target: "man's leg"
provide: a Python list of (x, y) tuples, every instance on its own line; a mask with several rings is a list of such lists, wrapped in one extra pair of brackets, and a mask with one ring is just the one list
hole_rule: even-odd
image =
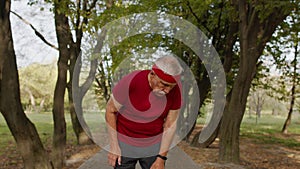
[(156, 156), (152, 156), (150, 157), (140, 158), (139, 160), (140, 166), (141, 164), (142, 169), (150, 169), (150, 168), (156, 159)]
[(116, 167), (113, 169), (135, 169), (136, 164), (138, 160), (139, 159), (135, 158), (123, 157), (122, 155), (121, 160), (121, 165), (118, 165), (118, 162), (116, 162)]

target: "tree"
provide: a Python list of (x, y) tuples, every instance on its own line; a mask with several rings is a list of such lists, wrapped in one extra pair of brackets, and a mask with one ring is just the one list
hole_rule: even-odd
[[(97, 31), (97, 26), (89, 22), (92, 16), (96, 15), (95, 8), (97, 4), (97, 0), (93, 0), (91, 1), (53, 1), (54, 5), (54, 9), (56, 30), (59, 47), (58, 76), (54, 97), (54, 101), (53, 112), (55, 128), (54, 129), (54, 140), (55, 151), (54, 158), (59, 161), (54, 165), (60, 169), (63, 165), (64, 150), (66, 139), (65, 127), (64, 110), (64, 102), (63, 100), (66, 87), (68, 90), (69, 105), (73, 129), (77, 138), (78, 144), (89, 144), (93, 143), (83, 117), (82, 102), (83, 98), (93, 81), (93, 77), (95, 73), (96, 69), (95, 65), (97, 64), (95, 60), (91, 61), (91, 68), (89, 76), (86, 82), (79, 86), (79, 80), (81, 65), (81, 60), (80, 56), (81, 52), (81, 45), (84, 31), (88, 30), (93, 26)], [(76, 102), (74, 102), (74, 92), (76, 92)], [(69, 80), (67, 83), (67, 74), (69, 70)], [(99, 47), (99, 51), (102, 46), (100, 41)], [(78, 67), (76, 68), (76, 63)]]
[[(208, 37), (218, 53), (223, 64), (224, 70), (226, 74), (227, 88), (230, 89), (232, 85), (236, 72), (237, 68), (238, 58), (236, 53), (235, 44), (237, 40), (237, 34), (238, 28), (237, 15), (235, 12), (235, 8), (231, 6), (229, 1), (205, 1), (205, 3), (198, 1), (188, 1), (183, 5), (186, 12), (186, 19), (198, 26)], [(205, 68), (201, 61), (196, 61), (195, 64), (194, 73), (198, 84), (200, 96), (200, 107), (204, 105), (205, 101), (209, 98), (210, 90), (211, 85)], [(208, 123), (207, 127), (198, 132), (193, 139), (191, 143), (192, 146), (208, 147), (217, 137), (219, 132), (220, 124), (219, 125), (211, 136), (203, 142), (199, 143), (199, 138), (200, 134), (206, 130), (211, 126), (213, 122), (212, 121)], [(199, 8), (195, 8), (195, 6), (202, 6)], [(210, 118), (213, 119), (214, 117)]]
[(292, 115), (295, 103), (297, 97), (296, 92), (297, 94), (297, 87), (300, 83), (298, 70), (299, 70), (299, 40), (300, 36), (299, 31), (299, 6), (297, 6), (290, 16), (285, 20), (285, 22), (280, 25), (280, 29), (277, 30), (276, 35), (268, 45), (266, 52), (267, 55), (273, 56), (273, 64), (277, 67), (279, 74), (279, 80), (280, 82), (278, 86), (271, 87), (279, 94), (280, 98), (286, 101), (290, 100), (290, 105), (285, 123), (284, 124), (282, 130), (283, 133), (287, 133), (288, 126), (291, 122)]
[(68, 31), (69, 29), (68, 24), (68, 20), (64, 13), (60, 12), (60, 1), (55, 1), (54, 5), (55, 23), (57, 37), (58, 41), (59, 54), (58, 67), (57, 65), (58, 71), (58, 75), (55, 87), (53, 101), (53, 118), (54, 122), (53, 145), (52, 158), (53, 160), (54, 168), (62, 168), (64, 165), (65, 152), (66, 140), (66, 125), (64, 113), (64, 100), (65, 92), (67, 85), (67, 78), (68, 64), (70, 56), (70, 52), (68, 49), (70, 45), (67, 39), (71, 36)]
[[(80, 57), (81, 53), (81, 47), (83, 36), (84, 31), (88, 28), (89, 21), (92, 14), (94, 14), (97, 0), (88, 1), (84, 1), (80, 0), (73, 4), (73, 9), (69, 10), (67, 6), (61, 8), (64, 12), (66, 18), (69, 22), (65, 23), (66, 27), (70, 27), (66, 30), (69, 35), (67, 41), (70, 46), (69, 51), (70, 49), (69, 57), (70, 61), (69, 70), (69, 76), (70, 78), (67, 85), (70, 111), (72, 122), (73, 129), (77, 138), (78, 144), (89, 144), (93, 143), (91, 138), (91, 134), (87, 130), (83, 116), (82, 106), (82, 102), (83, 98), (91, 84), (90, 78), (93, 77), (93, 73), (90, 76), (85, 83), (81, 86), (79, 86), (79, 82), (81, 59)], [(91, 72), (96, 72), (95, 71), (95, 67), (96, 61), (91, 64)], [(76, 102), (74, 102), (74, 92), (81, 93), (76, 96)], [(75, 67), (76, 63), (80, 68), (75, 72)], [(74, 29), (74, 39), (71, 28)], [(70, 21), (71, 25), (69, 25)], [(80, 119), (82, 119), (80, 123)]]
[(54, 85), (55, 87), (55, 82), (57, 75), (56, 71), (56, 67), (53, 62), (52, 64), (48, 65), (33, 64), (23, 68), (19, 68), (18, 70), (19, 74), (20, 88), (21, 98), (22, 104), (25, 111), (26, 112), (43, 112), (51, 110), (53, 103), (52, 104)]
[[(256, 73), (259, 66), (258, 60), (266, 44), (270, 39), (276, 28), (290, 12), (293, 8), (294, 3), (289, 1), (278, 2), (250, 1), (208, 1), (202, 2), (196, 1), (180, 2), (169, 1), (162, 4), (157, 2), (158, 10), (162, 11), (173, 12), (190, 21), (205, 31), (215, 47), (220, 54), (227, 76), (228, 84), (228, 89), (227, 102), (223, 119), (221, 125), (221, 141), (220, 160), (228, 162), (239, 162), (239, 130), (241, 121), (244, 114), (246, 103), (252, 80)], [(199, 61), (195, 61), (195, 65), (199, 69), (195, 76), (199, 76), (200, 82), (206, 77), (205, 72), (199, 65)], [(188, 50), (183, 50), (177, 52), (181, 55)], [(202, 6), (196, 9), (190, 8), (194, 6)], [(175, 9), (184, 9), (177, 13)], [(209, 89), (203, 93), (209, 93)], [(236, 54), (240, 53), (239, 58)], [(210, 142), (215, 140), (211, 138)], [(217, 132), (214, 136), (216, 138)]]
[(14, 51), (10, 20), (10, 14), (11, 0), (1, 0), (0, 3), (0, 110), (5, 119), (10, 130), (15, 140), (16, 140), (17, 146), (22, 156), (24, 163), (24, 168), (29, 169), (48, 169), (52, 168), (51, 162), (42, 144), (36, 129), (34, 125), (26, 116), (22, 107), (20, 99), (19, 82), (16, 61), (15, 51)]
[[(288, 132), (288, 126), (290, 125), (293, 111), (295, 103), (296, 97), (296, 87), (298, 86), (299, 82), (297, 70), (297, 62), (298, 64), (297, 58), (299, 53), (298, 44), (298, 37), (295, 43), (294, 50), (295, 50), (294, 57), (293, 62), (292, 60), (293, 68), (292, 82), (291, 95), (290, 106), (288, 114), (282, 129), (282, 133), (287, 134)], [(298, 35), (298, 32), (297, 33)]]
[(256, 114), (256, 124), (258, 119), (259, 118), (261, 117), (262, 106), (263, 107), (265, 100), (265, 95), (263, 90), (258, 90), (260, 89), (253, 91), (252, 92), (250, 96), (249, 103), (249, 109), (254, 110)]
[[(173, 14), (188, 20), (196, 25), (203, 30), (212, 42), (219, 54), (224, 65), (225, 70), (228, 74), (229, 87), (236, 71), (235, 64), (237, 59), (234, 47), (237, 37), (238, 26), (237, 21), (233, 22), (229, 22), (229, 20), (236, 20), (236, 15), (232, 14), (234, 10), (233, 10), (228, 1), (205, 1), (205, 3), (197, 1), (149, 1), (139, 1), (124, 8), (123, 4), (112, 5), (112, 10), (108, 11), (107, 15), (103, 14), (101, 15), (104, 19), (100, 20), (105, 23), (108, 18), (117, 18), (126, 14), (136, 12), (142, 12), (154, 10), (160, 12), (168, 12), (169, 14)], [(205, 101), (210, 95), (210, 89), (211, 85), (204, 65), (200, 59), (187, 47), (181, 42), (166, 36), (148, 34), (146, 35), (136, 35), (135, 37), (131, 37), (112, 49), (110, 55), (112, 62), (112, 69), (122, 61), (122, 59), (136, 51), (144, 48), (148, 49), (161, 47), (174, 53), (187, 63), (186, 64), (190, 66), (194, 74), (199, 87), (200, 99), (200, 106), (204, 105)], [(197, 136), (192, 140), (192, 145), (207, 147), (214, 141), (218, 134), (217, 129), (213, 136), (199, 145)], [(102, 79), (102, 83), (98, 83), (103, 92), (107, 91), (104, 85), (106, 81)], [(185, 120), (183, 117), (179, 122)], [(105, 71), (100, 68), (102, 73)], [(189, 124), (190, 125), (194, 125), (197, 123)], [(101, 77), (105, 77), (101, 74), (100, 72)], [(193, 8), (196, 6), (200, 8)], [(187, 114), (185, 117), (189, 117)]]
[(238, 73), (234, 81), (233, 88), (232, 86), (229, 102), (226, 104), (221, 124), (219, 160), (223, 162), (230, 162), (239, 163), (240, 158), (239, 155), (239, 136), (240, 126), (245, 110), (248, 94), (250, 89), (251, 83), (256, 71), (256, 66), (258, 59), (262, 54), (262, 52), (266, 44), (270, 39), (276, 28), (287, 16), (293, 8), (294, 3), (287, 1), (276, 1), (272, 2), (266, 1), (252, 1), (240, 0), (238, 1), (232, 1), (238, 12), (239, 16), (239, 36), (240, 56)]

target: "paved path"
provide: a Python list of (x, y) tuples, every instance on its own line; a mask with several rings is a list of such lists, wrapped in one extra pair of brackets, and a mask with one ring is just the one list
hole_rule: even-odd
[[(166, 169), (198, 169), (202, 168), (202, 167), (194, 162), (187, 154), (178, 147), (177, 146), (175, 147), (169, 151), (168, 155), (168, 159), (166, 163)], [(103, 150), (102, 150), (99, 152), (79, 167), (79, 169), (112, 169), (112, 167), (107, 165), (107, 151)], [(141, 169), (138, 163), (136, 169)]]

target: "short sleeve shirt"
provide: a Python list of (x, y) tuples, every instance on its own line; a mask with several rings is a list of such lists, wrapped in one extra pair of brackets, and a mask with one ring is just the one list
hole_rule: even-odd
[(161, 138), (163, 130), (163, 125), (166, 118), (170, 110), (175, 110), (180, 109), (182, 103), (181, 90), (181, 84), (177, 84), (166, 96), (157, 96), (153, 94), (152, 89), (149, 84), (148, 77), (150, 70), (144, 70), (140, 71), (135, 71), (123, 77), (116, 85), (113, 89), (113, 95), (116, 101), (120, 103), (122, 106), (117, 115), (117, 123), (118, 139), (126, 143), (137, 146), (152, 145), (159, 142)]

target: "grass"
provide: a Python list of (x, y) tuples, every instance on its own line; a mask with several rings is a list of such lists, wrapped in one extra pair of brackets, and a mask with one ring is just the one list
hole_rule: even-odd
[[(265, 115), (258, 119), (257, 123), (254, 117), (251, 118), (247, 115), (245, 115), (240, 129), (240, 134), (242, 138), (250, 138), (257, 143), (278, 144), (289, 147), (296, 148), (300, 148), (300, 142), (292, 138), (284, 137), (283, 135), (279, 134), (284, 123), (285, 117)], [(40, 114), (28, 114), (28, 117), (35, 125), (42, 141), (46, 146), (51, 146), (52, 142), (53, 125), (52, 114), (50, 113), (42, 113)], [(0, 116), (0, 155), (4, 154), (7, 149), (15, 150), (15, 142), (2, 116)], [(69, 144), (76, 144), (76, 140), (71, 124), (70, 115), (66, 113), (67, 131), (67, 139)], [(90, 113), (85, 116), (87, 121), (90, 122), (88, 126), (96, 125), (100, 122), (104, 122), (104, 118), (94, 113)], [(292, 123), (289, 127), (288, 131), (292, 134), (296, 135), (300, 135), (300, 126), (299, 128), (300, 121), (299, 117), (292, 120)], [(198, 120), (202, 124), (204, 124), (205, 120), (204, 118)]]
[(8, 144), (13, 144), (14, 142), (13, 136), (11, 134), (2, 116), (0, 116), (0, 139), (1, 137), (0, 142), (0, 155), (4, 154), (3, 153), (3, 149), (4, 151), (8, 146)]
[[(42, 142), (45, 146), (45, 147), (49, 147), (52, 145), (53, 125), (53, 121), (52, 114), (50, 113), (41, 113), (37, 114), (27, 114), (27, 116), (34, 124), (37, 129)], [(1, 156), (4, 152), (5, 154), (5, 149), (15, 149), (15, 141), (9, 130), (5, 121), (2, 115), (0, 115), (0, 154)], [(85, 119), (88, 123), (89, 126), (91, 130), (97, 128), (99, 128), (99, 123), (103, 123), (104, 121), (104, 117), (103, 117), (97, 113), (87, 113), (89, 114), (85, 114)], [(68, 144), (70, 144), (74, 145), (77, 143), (75, 133), (74, 135), (73, 129), (71, 123), (70, 114), (67, 113), (65, 116), (67, 127), (67, 140)]]
[[(34, 124), (38, 131), (40, 137), (43, 144), (47, 147), (51, 146), (52, 142), (53, 126), (52, 114), (50, 113), (42, 113), (40, 114), (27, 114), (27, 116)], [(0, 116), (0, 138), (1, 136), (0, 143), (0, 154), (1, 156), (4, 152), (5, 153), (4, 149), (15, 149), (16, 145), (15, 146), (15, 141), (8, 128), (3, 116)], [(70, 119), (67, 114), (66, 116), (67, 128), (67, 135), (68, 143), (71, 144), (76, 144), (76, 138), (71, 125)]]
[(289, 138), (289, 135), (300, 135), (300, 129), (299, 127), (300, 119), (294, 119), (291, 124), (288, 128), (289, 134), (287, 135), (281, 134), (281, 130), (283, 126), (286, 117), (268, 115), (264, 115), (256, 121), (256, 119), (254, 118), (244, 117), (243, 121), (242, 122), (240, 133), (241, 137), (250, 138), (255, 139), (253, 140), (257, 143), (272, 144), (278, 144), (291, 148), (300, 148), (300, 141), (293, 138)]

